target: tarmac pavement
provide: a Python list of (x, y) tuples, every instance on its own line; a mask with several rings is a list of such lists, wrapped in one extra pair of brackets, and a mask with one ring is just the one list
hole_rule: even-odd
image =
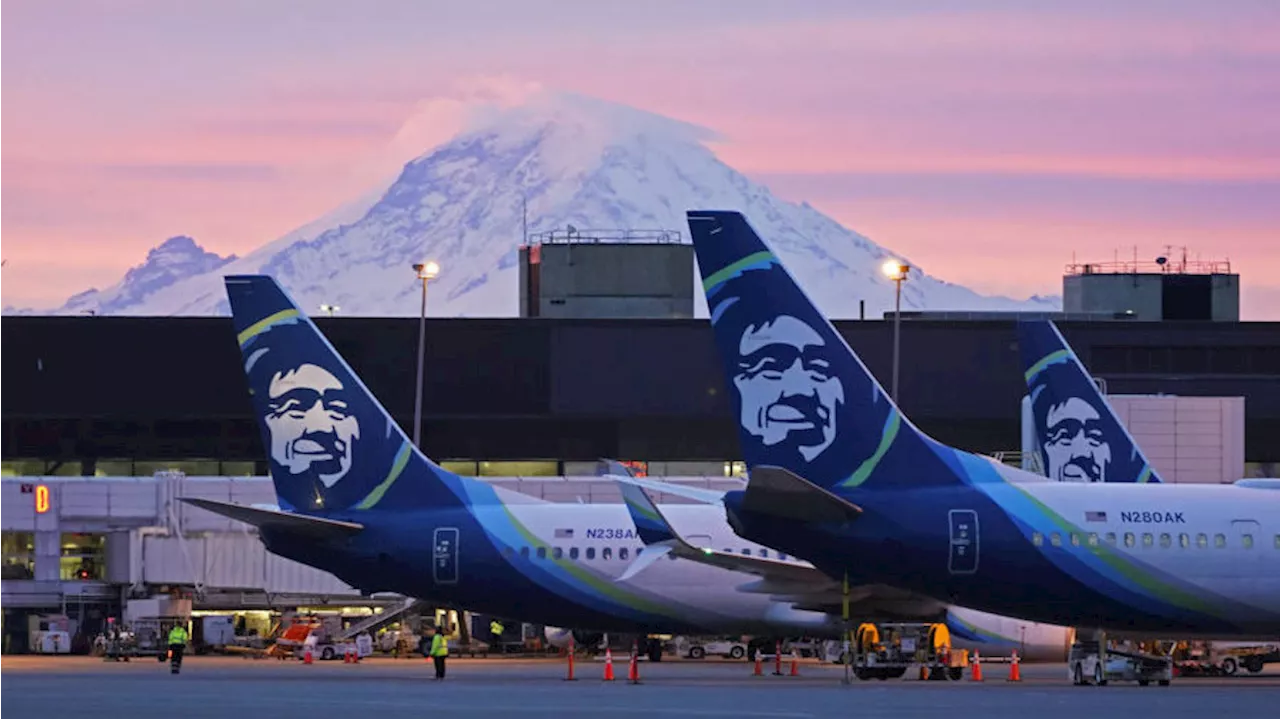
[(627, 682), (627, 658), (614, 660), (615, 682), (602, 682), (602, 662), (576, 661), (574, 682), (567, 681), (564, 660), (450, 658), (447, 680), (436, 683), (429, 660), (376, 658), (353, 664), (231, 657), (187, 656), (180, 676), (170, 675), (168, 665), (146, 657), (123, 663), (69, 656), (7, 656), (0, 660), (0, 708), (7, 719), (135, 717), (248, 717), (264, 714), (328, 719), (511, 715), (524, 719), (615, 716), (723, 717), (772, 719), (910, 717), (940, 716), (1075, 719), (1083, 716), (1254, 717), (1273, 716), (1280, 696), (1280, 672), (1225, 678), (1176, 678), (1170, 687), (1116, 684), (1106, 687), (1073, 687), (1063, 665), (1022, 664), (1022, 682), (1007, 682), (1007, 665), (984, 666), (984, 681), (921, 682), (913, 678), (843, 682), (843, 667), (801, 661), (798, 676), (772, 676), (773, 664), (764, 664), (764, 676), (752, 676), (752, 664), (725, 660), (640, 662), (640, 684)]

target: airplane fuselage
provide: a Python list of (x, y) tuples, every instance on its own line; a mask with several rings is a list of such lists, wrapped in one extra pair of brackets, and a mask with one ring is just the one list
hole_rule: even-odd
[[(485, 614), (598, 631), (637, 631), (691, 633), (782, 633), (838, 635), (840, 623), (822, 612), (796, 610), (765, 595), (735, 591), (753, 577), (680, 559), (663, 558), (627, 581), (616, 580), (644, 548), (623, 505), (492, 504), (462, 508), (405, 512), (361, 513), (366, 530), (350, 539), (322, 544), (279, 536), (263, 536), (271, 551), (329, 571), (350, 584), (367, 591), (388, 591), (426, 598)], [(731, 532), (717, 508), (688, 505), (669, 508), (672, 514), (690, 533), (718, 546), (778, 556), (777, 552), (748, 543)]]
[(1045, 623), (1163, 637), (1252, 637), (1280, 635), (1280, 490), (1215, 485), (1080, 484), (1018, 481), (1017, 471), (999, 467), (985, 482), (904, 490), (852, 490), (841, 495), (864, 509), (863, 517), (843, 525), (799, 525), (741, 511), (740, 492), (725, 497), (731, 521), (742, 536), (808, 559), (828, 574), (848, 570), (851, 581), (880, 582), (978, 610)]
[[(369, 592), (390, 591), (499, 617), (597, 631), (696, 634), (752, 634), (839, 637), (840, 616), (795, 608), (766, 594), (737, 589), (756, 581), (756, 577), (679, 558), (664, 557), (625, 581), (616, 581), (644, 548), (624, 505), (528, 504), (488, 504), (462, 508), (406, 512), (362, 512), (359, 518), (366, 530), (348, 539), (321, 543), (264, 531), (263, 538), (271, 551), (332, 573), (353, 586)], [(946, 621), (953, 630), (955, 646), (993, 651), (1017, 648), (1024, 657), (1060, 660), (1066, 649), (1066, 630), (938, 604), (913, 608), (919, 620)], [(721, 507), (689, 504), (664, 506), (664, 513), (689, 541), (708, 547), (809, 566), (807, 562), (740, 538), (726, 525)], [(332, 519), (348, 519), (351, 515), (333, 514)], [(854, 622), (872, 617), (855, 615)]]

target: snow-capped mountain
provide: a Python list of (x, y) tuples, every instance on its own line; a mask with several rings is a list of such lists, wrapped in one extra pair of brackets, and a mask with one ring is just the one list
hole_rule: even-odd
[[(522, 242), (523, 201), (530, 233), (568, 227), (610, 229), (668, 229), (689, 237), (684, 212), (693, 208), (742, 210), (829, 317), (857, 317), (859, 300), (865, 300), (868, 318), (893, 307), (893, 286), (879, 270), (892, 253), (808, 206), (786, 202), (717, 159), (704, 143), (714, 136), (707, 130), (628, 107), (574, 95), (543, 92), (519, 106), (488, 112), (467, 130), (405, 165), (397, 178), (348, 205), (233, 262), (209, 255), (198, 274), (194, 263), (168, 276), (149, 269), (172, 239), (110, 291), (77, 295), (57, 312), (99, 311), (104, 314), (155, 315), (227, 314), (222, 276), (237, 273), (273, 274), (304, 307), (314, 311), (322, 303), (339, 305), (343, 315), (416, 316), (420, 289), (410, 264), (427, 258), (439, 262), (443, 272), (429, 285), (428, 314), (435, 316), (514, 316), (518, 314), (517, 246)], [(917, 271), (903, 287), (903, 309), (1058, 309), (1056, 298), (1013, 299), (985, 296)], [(706, 316), (705, 298), (697, 291), (697, 315)]]
[(58, 312), (71, 314), (91, 311), (100, 314), (120, 314), (145, 304), (156, 292), (188, 278), (212, 272), (237, 259), (234, 255), (224, 257), (206, 251), (189, 236), (174, 236), (149, 251), (144, 262), (130, 269), (119, 283), (105, 290), (91, 289), (71, 297)]

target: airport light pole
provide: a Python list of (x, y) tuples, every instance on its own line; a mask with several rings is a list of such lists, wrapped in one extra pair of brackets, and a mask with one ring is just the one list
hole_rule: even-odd
[(896, 259), (891, 259), (882, 264), (882, 272), (896, 284), (893, 341), (892, 379), (891, 388), (891, 399), (896, 405), (898, 396), (898, 388), (900, 345), (900, 315), (902, 284), (907, 278), (911, 268), (908, 264)]
[(425, 318), (428, 281), (438, 276), (441, 267), (434, 261), (414, 264), (413, 267), (422, 286), (417, 365), (417, 375), (414, 414), (414, 446), (420, 449), (422, 399), (424, 375), (425, 341)]
[(327, 313), (329, 317), (335, 316), (333, 314), (341, 308), (335, 305), (324, 304), (320, 304), (320, 310)]

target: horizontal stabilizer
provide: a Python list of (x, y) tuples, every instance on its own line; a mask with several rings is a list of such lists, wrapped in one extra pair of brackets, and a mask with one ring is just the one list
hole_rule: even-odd
[(635, 575), (659, 556), (658, 551), (702, 564), (755, 575), (768, 580), (791, 584), (807, 584), (811, 586), (832, 581), (826, 575), (811, 566), (771, 559), (719, 551), (708, 547), (695, 547), (682, 538), (638, 483), (644, 480), (615, 476), (640, 538), (649, 546), (623, 576), (628, 578)]
[(355, 534), (365, 529), (362, 524), (258, 508), (206, 499), (185, 497), (179, 499), (190, 505), (260, 528), (274, 529), (295, 534), (306, 534), (321, 537), (347, 536)]
[(862, 513), (862, 508), (781, 467), (762, 465), (751, 470), (743, 501), (743, 509), (758, 514), (795, 521), (825, 523), (829, 522), (842, 523), (856, 520)]
[(705, 489), (637, 477), (624, 465), (614, 460), (602, 459), (597, 462), (597, 476), (604, 478), (617, 479), (626, 479), (629, 483), (655, 491), (682, 497), (706, 504), (722, 504), (725, 492), (721, 491)]

